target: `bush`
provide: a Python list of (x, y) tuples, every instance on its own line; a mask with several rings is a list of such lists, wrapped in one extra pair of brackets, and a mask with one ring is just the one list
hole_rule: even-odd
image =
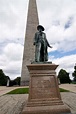
[(65, 70), (61, 69), (58, 75), (58, 77), (60, 81), (60, 83), (71, 83), (71, 81), (69, 77), (69, 72), (68, 74)]

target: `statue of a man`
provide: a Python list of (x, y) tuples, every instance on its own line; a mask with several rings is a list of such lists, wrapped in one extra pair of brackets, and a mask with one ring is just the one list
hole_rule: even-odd
[(46, 35), (43, 31), (45, 30), (43, 26), (39, 25), (37, 27), (38, 32), (35, 33), (34, 42), (33, 44), (35, 45), (35, 62), (43, 62), (48, 61), (48, 54), (47, 49), (48, 47), (52, 48), (49, 44), (46, 38)]

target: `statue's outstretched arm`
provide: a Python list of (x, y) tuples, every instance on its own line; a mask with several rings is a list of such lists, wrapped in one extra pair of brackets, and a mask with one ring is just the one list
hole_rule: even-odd
[(45, 37), (47, 44), (48, 47), (52, 48), (52, 45), (51, 47), (46, 37), (46, 33), (45, 36)]

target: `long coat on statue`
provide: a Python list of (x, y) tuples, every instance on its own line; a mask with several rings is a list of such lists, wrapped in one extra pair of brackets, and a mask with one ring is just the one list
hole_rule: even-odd
[(34, 39), (35, 51), (35, 61), (37, 62), (41, 62), (48, 61), (48, 55), (47, 48), (50, 47), (50, 46), (46, 38), (46, 34), (43, 32), (36, 32), (35, 35)]

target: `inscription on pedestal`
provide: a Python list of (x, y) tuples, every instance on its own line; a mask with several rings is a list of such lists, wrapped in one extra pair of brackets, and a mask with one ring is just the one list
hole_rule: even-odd
[(55, 81), (54, 76), (43, 76), (45, 77), (41, 76), (36, 77), (38, 76), (34, 77), (32, 77), (32, 86), (31, 84), (32, 88), (32, 94), (31, 99), (37, 99), (50, 98), (56, 98), (57, 96), (56, 84)]

